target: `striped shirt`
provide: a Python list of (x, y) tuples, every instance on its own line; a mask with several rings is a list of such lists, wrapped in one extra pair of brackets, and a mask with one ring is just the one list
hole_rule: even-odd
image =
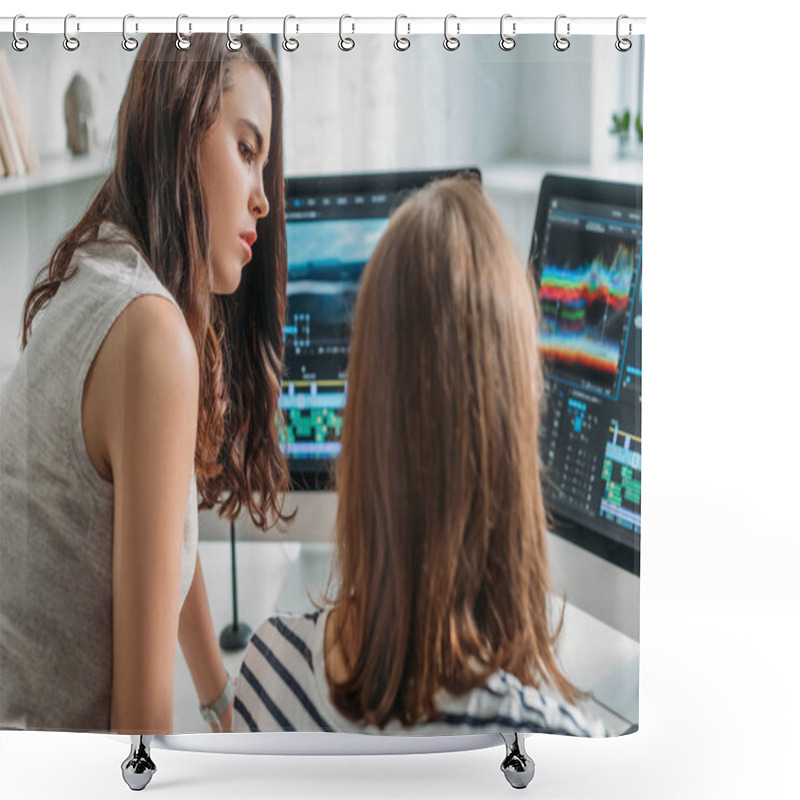
[(253, 635), (245, 653), (238, 678), (234, 706), (233, 730), (238, 732), (299, 731), (378, 733), (404, 735), (435, 735), (504, 732), (543, 732), (579, 736), (609, 736), (601, 721), (589, 717), (576, 707), (532, 687), (522, 685), (516, 677), (503, 671), (493, 674), (485, 686), (457, 697), (441, 689), (435, 700), (439, 715), (407, 729), (397, 720), (390, 721), (383, 729), (353, 722), (340, 714), (330, 701), (324, 659), (324, 634), (328, 610), (304, 615), (279, 615), (266, 620)]

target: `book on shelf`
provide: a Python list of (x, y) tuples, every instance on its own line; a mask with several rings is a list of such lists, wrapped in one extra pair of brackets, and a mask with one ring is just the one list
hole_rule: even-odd
[(39, 159), (32, 142), (22, 109), (15, 81), (6, 52), (0, 51), (0, 153), (5, 171), (8, 175), (23, 174), (33, 171), (39, 166)]
[(10, 121), (10, 117), (7, 111), (4, 93), (0, 93), (0, 147), (2, 147), (4, 161), (8, 163), (9, 167), (9, 173), (12, 175), (20, 175), (26, 173), (25, 165), (21, 150)]

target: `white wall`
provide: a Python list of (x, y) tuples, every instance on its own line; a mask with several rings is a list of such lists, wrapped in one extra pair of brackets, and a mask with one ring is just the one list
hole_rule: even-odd
[(555, 52), (548, 37), (529, 37), (510, 52), (500, 51), (495, 36), (465, 37), (457, 52), (445, 52), (440, 36), (412, 37), (412, 48), (398, 53), (387, 36), (360, 36), (353, 51), (342, 54), (329, 37), (305, 37), (296, 53), (280, 55), (286, 90), (286, 174), (306, 174), (424, 168), (473, 164), (488, 165), (514, 158), (560, 161), (589, 161), (591, 140), (592, 39), (577, 40), (569, 57)]
[(80, 73), (89, 83), (92, 89), (94, 138), (95, 146), (103, 148), (109, 144), (114, 128), (119, 104), (135, 54), (126, 52), (120, 47), (121, 34), (93, 34), (80, 37), (80, 47), (73, 52), (64, 51), (62, 35), (39, 35), (31, 38), (31, 45), (24, 51), (19, 53), (8, 47), (7, 52), (13, 75), (35, 147), (41, 157), (66, 153), (66, 127), (63, 110), (63, 99), (70, 82), (76, 73)]
[[(63, 108), (64, 95), (73, 76), (80, 71), (92, 88), (94, 114), (92, 144), (95, 153), (107, 154), (110, 150), (119, 102), (124, 90), (133, 56), (121, 50), (119, 35), (98, 34), (82, 37), (79, 49), (71, 54), (63, 49), (61, 36), (36, 36), (27, 50), (19, 53), (8, 47), (8, 61), (34, 147), (42, 162), (69, 158)], [(23, 304), (38, 270), (46, 261), (57, 239), (79, 219), (100, 183), (99, 176), (67, 183), (51, 185), (31, 191), (0, 195), (0, 383), (18, 358), (20, 349), (21, 317)]]

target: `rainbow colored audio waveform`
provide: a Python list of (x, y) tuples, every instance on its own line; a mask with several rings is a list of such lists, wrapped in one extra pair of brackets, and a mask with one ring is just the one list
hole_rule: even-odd
[(547, 264), (543, 266), (539, 296), (542, 316), (539, 346), (544, 356), (571, 365), (580, 365), (610, 375), (616, 374), (620, 353), (620, 337), (609, 331), (609, 319), (615, 320), (623, 313), (627, 305), (634, 277), (634, 251), (631, 245), (619, 243), (610, 262), (598, 254), (589, 262), (575, 267)]
[(558, 335), (540, 336), (540, 350), (545, 358), (553, 358), (570, 365), (578, 364), (613, 376), (616, 372), (619, 355), (619, 347), (614, 344), (580, 339), (576, 336)]

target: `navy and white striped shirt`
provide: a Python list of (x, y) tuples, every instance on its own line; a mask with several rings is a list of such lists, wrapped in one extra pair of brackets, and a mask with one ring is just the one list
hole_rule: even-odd
[(580, 736), (609, 736), (601, 720), (592, 719), (575, 707), (536, 688), (522, 685), (517, 678), (503, 671), (493, 674), (486, 685), (458, 697), (441, 690), (436, 697), (438, 716), (408, 729), (395, 719), (382, 729), (353, 722), (340, 714), (330, 701), (324, 661), (324, 636), (328, 610), (305, 615), (279, 615), (266, 620), (254, 634), (245, 653), (238, 678), (234, 706), (233, 730), (237, 732), (260, 731), (308, 731), (375, 733), (403, 735), (434, 735), (503, 732), (544, 732)]

